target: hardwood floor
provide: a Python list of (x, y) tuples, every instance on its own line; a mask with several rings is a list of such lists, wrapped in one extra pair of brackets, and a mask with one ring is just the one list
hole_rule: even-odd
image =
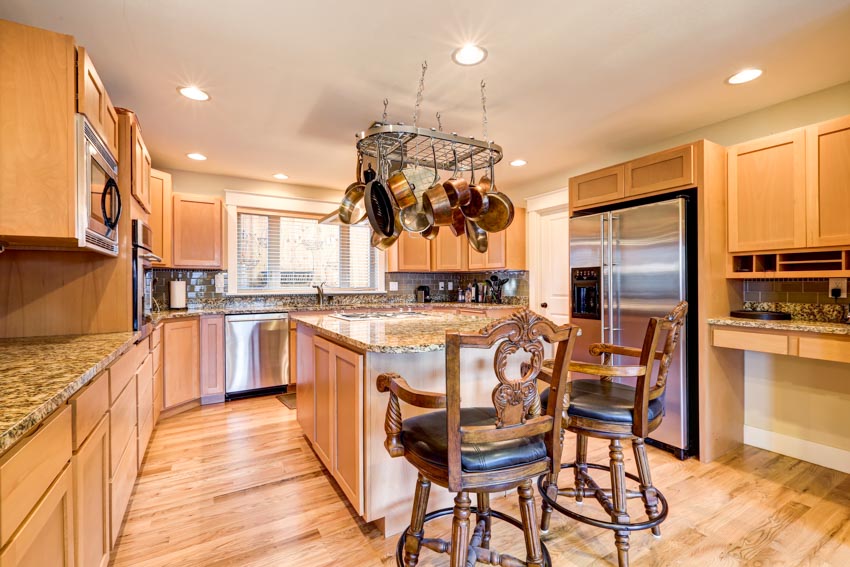
[[(113, 553), (112, 566), (284, 566), (295, 565), (361, 567), (394, 565), (395, 538), (385, 540), (376, 527), (357, 518), (302, 436), (293, 411), (286, 408), (274, 396), (197, 408), (159, 422), (134, 492), (123, 533)], [(669, 499), (671, 510), (659, 540), (644, 531), (632, 535), (630, 556), (633, 565), (681, 565), (850, 566), (850, 476), (749, 446), (708, 466), (693, 459), (683, 462), (648, 446), (654, 481)], [(555, 513), (550, 534), (544, 537), (556, 565), (616, 565), (613, 533), (576, 523)], [(521, 532), (494, 524), (493, 549), (524, 557)], [(518, 516), (515, 493), (493, 501), (494, 508)], [(590, 440), (590, 461), (603, 462), (607, 457), (607, 444)], [(420, 566), (447, 565), (447, 558), (424, 550)], [(450, 519), (444, 518), (436, 527), (446, 538)], [(643, 506), (633, 500), (631, 510), (636, 514)], [(634, 470), (633, 459), (627, 458), (628, 470)]]

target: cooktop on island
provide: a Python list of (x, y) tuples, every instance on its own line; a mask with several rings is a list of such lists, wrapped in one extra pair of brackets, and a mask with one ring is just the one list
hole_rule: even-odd
[(356, 313), (335, 313), (330, 315), (331, 317), (351, 321), (389, 320), (428, 317), (427, 313), (412, 311), (374, 311), (376, 312)]

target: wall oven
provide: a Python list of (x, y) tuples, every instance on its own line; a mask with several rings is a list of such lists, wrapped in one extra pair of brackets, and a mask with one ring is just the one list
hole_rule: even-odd
[(132, 259), (133, 313), (134, 331), (145, 331), (150, 326), (146, 325), (151, 315), (152, 299), (152, 281), (151, 262), (161, 262), (161, 258), (152, 252), (152, 233), (150, 227), (140, 220), (132, 220), (133, 248)]
[(117, 183), (118, 165), (116, 160), (83, 114), (76, 114), (77, 167), (77, 236), (80, 247), (114, 256), (119, 255), (118, 224), (122, 208), (121, 198)]

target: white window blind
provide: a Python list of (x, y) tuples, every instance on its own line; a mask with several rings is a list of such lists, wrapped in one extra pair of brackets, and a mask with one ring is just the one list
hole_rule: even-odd
[(311, 286), (324, 283), (327, 290), (360, 292), (378, 291), (382, 283), (377, 253), (370, 245), (371, 232), (369, 226), (348, 226), (319, 224), (317, 219), (271, 212), (245, 211), (237, 210), (237, 292), (242, 293), (313, 293)]

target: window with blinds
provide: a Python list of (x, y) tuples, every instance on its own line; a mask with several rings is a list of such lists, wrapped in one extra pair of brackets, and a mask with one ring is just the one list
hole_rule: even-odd
[(378, 291), (382, 284), (377, 252), (370, 245), (371, 232), (369, 226), (324, 225), (314, 218), (269, 212), (237, 211), (237, 292), (242, 293), (266, 293), (270, 292), (291, 293), (313, 293), (311, 286), (324, 283), (327, 290), (359, 292)]

